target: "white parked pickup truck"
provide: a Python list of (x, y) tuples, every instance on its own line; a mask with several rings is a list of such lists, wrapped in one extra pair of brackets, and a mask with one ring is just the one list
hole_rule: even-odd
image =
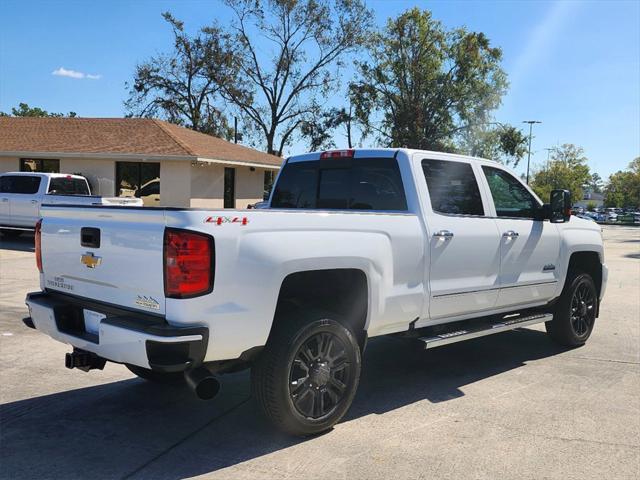
[(53, 173), (8, 172), (0, 175), (0, 231), (7, 236), (17, 236), (25, 231), (34, 230), (36, 224), (40, 217), (40, 209), (42, 204), (110, 205), (143, 206), (142, 200), (137, 198), (105, 197), (92, 195), (86, 178), (76, 175)]
[(570, 215), (568, 191), (554, 190), (550, 204), (543, 204), (515, 174), (496, 162), (456, 155), (405, 149), (359, 149), (306, 154), (286, 159), (269, 200), (269, 208), (243, 211), (170, 208), (120, 208), (81, 206), (45, 206), (36, 236), (36, 254), (42, 290), (26, 296), (30, 314), (24, 323), (74, 347), (66, 358), (67, 368), (102, 368), (106, 361), (122, 363), (142, 378), (170, 382), (183, 377), (200, 398), (211, 398), (218, 392), (220, 374), (251, 366), (253, 394), (266, 415), (283, 431), (306, 436), (329, 429), (344, 415), (354, 398), (360, 374), (362, 353), (369, 338), (389, 334), (401, 335), (427, 349), (543, 322), (550, 336), (559, 343), (572, 347), (584, 344), (592, 332), (607, 280), (600, 226)]

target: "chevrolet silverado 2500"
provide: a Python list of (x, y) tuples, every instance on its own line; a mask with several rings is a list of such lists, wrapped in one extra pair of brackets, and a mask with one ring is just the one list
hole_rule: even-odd
[(10, 172), (0, 175), (0, 231), (6, 236), (17, 236), (26, 231), (33, 231), (40, 216), (40, 208), (41, 204), (108, 205), (118, 205), (143, 206), (142, 200), (137, 198), (111, 197), (104, 197), (92, 195), (86, 178), (78, 175), (52, 173)]
[(42, 290), (26, 296), (30, 314), (24, 323), (74, 347), (65, 360), (68, 368), (99, 369), (108, 361), (122, 363), (142, 378), (163, 382), (184, 379), (202, 399), (217, 394), (219, 374), (251, 366), (253, 394), (267, 417), (288, 433), (306, 435), (328, 430), (346, 413), (355, 394), (361, 370), (361, 356), (368, 338), (390, 334), (402, 335), (427, 349), (543, 322), (551, 338), (566, 346), (582, 346), (590, 336), (606, 286), (607, 275), (600, 228), (592, 222), (569, 216), (570, 197), (565, 189), (552, 192), (550, 204), (543, 204), (515, 174), (496, 162), (450, 154), (404, 149), (359, 149), (306, 154), (286, 159), (265, 210), (221, 210), (99, 207), (45, 206), (36, 236), (36, 254)]

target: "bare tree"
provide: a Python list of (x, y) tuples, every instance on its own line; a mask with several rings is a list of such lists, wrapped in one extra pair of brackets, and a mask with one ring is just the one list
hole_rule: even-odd
[(233, 10), (235, 17), (232, 27), (239, 49), (242, 83), (230, 83), (222, 85), (225, 97), (237, 107), (261, 135), (269, 153), (281, 155), (295, 132), (311, 117), (316, 113), (321, 102), (338, 84), (338, 70), (344, 56), (364, 43), (372, 22), (372, 15), (361, 0), (226, 0), (227, 5)]
[(208, 134), (229, 138), (230, 129), (222, 109), (218, 107), (221, 99), (220, 93), (225, 85), (234, 83), (237, 70), (237, 63), (230, 45), (230, 37), (217, 26), (208, 27), (192, 37), (185, 32), (183, 23), (167, 12), (162, 15), (170, 25), (174, 36), (174, 49), (170, 54), (155, 56), (137, 66), (133, 82), (130, 86), (129, 97), (125, 103), (129, 116), (156, 117), (165, 118), (169, 121)]

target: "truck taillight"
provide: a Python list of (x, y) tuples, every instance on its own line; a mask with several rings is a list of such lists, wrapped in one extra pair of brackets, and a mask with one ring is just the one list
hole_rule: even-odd
[(42, 218), (36, 223), (35, 230), (35, 254), (37, 267), (40, 273), (44, 272), (43, 271), (42, 264), (41, 241), (41, 230)]
[(165, 296), (169, 298), (189, 298), (206, 294), (212, 291), (213, 287), (214, 267), (214, 242), (211, 236), (200, 233), (178, 229), (166, 228), (164, 238), (164, 276)]

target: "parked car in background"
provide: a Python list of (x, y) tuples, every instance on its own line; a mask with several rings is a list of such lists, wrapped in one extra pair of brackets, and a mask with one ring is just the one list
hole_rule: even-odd
[(259, 202), (255, 202), (257, 203), (247, 205), (247, 209), (261, 209), (268, 208), (268, 202), (266, 201), (261, 201)]
[(26, 231), (33, 231), (41, 215), (40, 209), (43, 204), (105, 205), (134, 206), (143, 206), (142, 200), (116, 197), (104, 197), (92, 195), (86, 178), (78, 175), (51, 173), (9, 172), (0, 175), (0, 231), (6, 236), (17, 236)]
[(161, 179), (157, 178), (145, 183), (139, 188), (141, 189), (135, 191), (133, 196), (142, 200), (145, 206), (159, 206), (160, 198), (160, 180)]
[(630, 212), (624, 212), (626, 213), (619, 214), (616, 220), (620, 223), (624, 223), (629, 224), (636, 223), (637, 219), (640, 217), (640, 213)]

